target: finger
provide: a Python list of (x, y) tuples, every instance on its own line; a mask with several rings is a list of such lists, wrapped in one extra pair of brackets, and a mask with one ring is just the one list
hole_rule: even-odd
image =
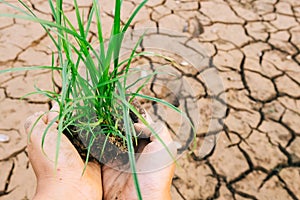
[(159, 122), (152, 125), (154, 132), (151, 133), (150, 140), (151, 142), (145, 147), (144, 152), (156, 152), (161, 150), (162, 149), (166, 149), (171, 143), (172, 149), (174, 145), (174, 144), (173, 140), (170, 134), (170, 133), (166, 127), (166, 126)]
[(134, 126), (136, 132), (139, 138), (150, 138), (151, 134), (151, 130), (147, 128), (147, 126), (141, 123), (135, 123)]
[[(42, 122), (38, 122), (33, 128), (30, 137), (30, 141), (28, 144), (28, 153), (31, 163), (34, 168), (35, 172), (41, 176), (43, 176), (53, 172), (55, 165), (54, 165), (56, 158), (57, 149), (58, 141), (60, 141), (58, 146), (59, 150), (59, 154), (57, 162), (57, 168), (63, 172), (71, 171), (69, 170), (75, 171), (82, 172), (84, 165), (83, 161), (78, 153), (75, 148), (65, 135), (59, 135), (57, 130), (52, 128), (45, 131), (48, 125), (47, 125)], [(33, 118), (29, 118), (30, 121)], [(68, 169), (67, 171), (63, 170)]]
[(59, 105), (58, 103), (54, 103), (52, 108), (50, 110), (48, 114), (48, 121), (47, 123), (51, 122), (56, 119), (59, 113), (60, 109)]
[[(48, 146), (55, 150), (54, 146), (56, 146), (57, 142), (58, 135), (57, 130), (52, 128), (48, 128), (48, 132), (44, 132), (46, 131), (48, 125), (45, 123), (45, 119), (47, 115), (43, 112), (37, 112), (31, 116), (26, 119), (24, 126), (25, 130), (27, 134), (30, 134), (30, 142), (28, 146), (35, 151), (40, 149), (42, 143), (43, 137), (44, 139), (44, 146)], [(64, 148), (68, 148), (66, 149), (73, 147), (73, 146), (69, 140), (64, 136), (66, 135), (61, 135), (61, 147)]]
[(166, 143), (164, 141), (164, 144), (160, 142), (156, 141), (158, 142), (152, 142), (147, 145), (146, 146), (143, 151), (140, 155), (138, 159), (137, 166), (137, 171), (141, 173), (146, 172), (151, 172), (158, 171), (171, 165), (174, 164), (177, 154), (177, 148), (174, 142)]
[(168, 130), (164, 124), (160, 122), (156, 122), (149, 125), (151, 128), (151, 129), (149, 128), (145, 125), (141, 123), (138, 123), (134, 124), (135, 129), (139, 138), (150, 138), (151, 143), (152, 142), (156, 142), (161, 140), (167, 143), (172, 142), (172, 138), (169, 131)]
[(96, 171), (100, 173), (101, 175), (101, 165), (97, 162), (93, 161), (89, 161), (91, 162), (88, 162), (87, 167), (91, 169), (91, 171)]
[[(138, 138), (149, 138), (151, 136), (151, 132), (144, 123), (139, 120), (139, 122), (134, 124), (134, 126), (138, 136)], [(144, 110), (145, 115), (144, 118), (147, 122), (148, 124), (152, 124), (154, 123), (151, 117), (148, 112)]]
[(155, 132), (151, 134), (150, 141), (155, 142), (160, 142), (160, 140), (161, 140), (166, 143), (169, 143), (173, 141), (170, 133), (167, 128), (163, 123), (159, 122), (152, 124), (152, 128), (153, 128)]
[(145, 120), (150, 124), (154, 123), (154, 122), (149, 113), (145, 110)]
[(28, 118), (25, 123), (25, 129), (27, 134), (30, 134), (30, 139), (27, 146), (28, 148), (28, 156), (30, 161), (37, 176), (38, 177), (47, 177), (55, 171), (55, 164), (57, 149), (58, 141), (60, 141), (59, 147), (59, 154), (57, 162), (57, 170), (59, 169), (62, 174), (68, 174), (71, 168), (71, 171), (76, 173), (81, 174), (84, 167), (84, 164), (80, 156), (77, 152), (75, 148), (65, 135), (59, 135), (57, 130), (52, 127), (47, 130), (48, 125), (44, 122), (46, 114), (42, 112), (38, 112)]
[(27, 134), (30, 133), (30, 132), (33, 128), (37, 126), (41, 126), (44, 125), (47, 120), (47, 117), (44, 112), (38, 112), (34, 114), (27, 118), (24, 124), (24, 127)]
[[(175, 142), (173, 142), (172, 138), (169, 131), (168, 130), (164, 124), (160, 123), (155, 123), (151, 125), (151, 126), (155, 132), (151, 134), (150, 139), (151, 142), (147, 145), (145, 147), (139, 157), (138, 162), (137, 169), (141, 172), (147, 172), (156, 171), (166, 167), (169, 166), (174, 163), (174, 159), (176, 158), (177, 154), (177, 148)], [(139, 124), (138, 126), (137, 124), (137, 129), (139, 129), (143, 131), (147, 131), (148, 130), (144, 130), (145, 126)]]
[(137, 132), (142, 134), (147, 135), (150, 137), (150, 141), (155, 142), (158, 140), (162, 140), (165, 142), (170, 142), (172, 141), (172, 137), (171, 137), (170, 133), (167, 128), (164, 124), (160, 122), (158, 122), (150, 124), (151, 130), (145, 125), (143, 124), (135, 124), (134, 126)]

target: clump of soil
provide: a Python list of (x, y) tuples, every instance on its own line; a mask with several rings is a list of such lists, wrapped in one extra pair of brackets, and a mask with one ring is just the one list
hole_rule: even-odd
[[(102, 164), (112, 162), (116, 160), (121, 164), (125, 164), (129, 162), (128, 153), (128, 149), (126, 144), (121, 137), (111, 135), (107, 137), (105, 134), (101, 133), (101, 125), (93, 130), (94, 134), (96, 134), (94, 141), (90, 147), (89, 161), (96, 161)], [(64, 133), (74, 146), (80, 155), (83, 160), (87, 160), (88, 151), (88, 147), (92, 137), (93, 137), (92, 133), (85, 131), (79, 131), (74, 127), (70, 125), (69, 130), (64, 132)], [(138, 111), (143, 117), (146, 117), (145, 111), (137, 100), (133, 100), (132, 104)], [(138, 117), (134, 113), (130, 111), (130, 117), (134, 124), (139, 122)], [(119, 129), (122, 130), (122, 126), (120, 123)], [(125, 131), (122, 131), (124, 134), (125, 136)]]

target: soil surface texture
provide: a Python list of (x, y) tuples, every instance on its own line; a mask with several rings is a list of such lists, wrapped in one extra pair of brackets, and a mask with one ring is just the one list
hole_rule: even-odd
[[(193, 44), (199, 44), (208, 58), (207, 64), (199, 70), (188, 68), (189, 62), (181, 62), (181, 67), (170, 65), (172, 69), (195, 90), (190, 100), (198, 105), (196, 111), (202, 124), (197, 129), (197, 143), (199, 147), (206, 140), (205, 152), (201, 154), (197, 149), (191, 149), (191, 154), (183, 153), (178, 162), (181, 167), (176, 169), (171, 191), (174, 200), (198, 200), (202, 199), (239, 200), (253, 199), (270, 200), (300, 200), (300, 0), (150, 0), (134, 20), (131, 29), (150, 27), (157, 31), (168, 30), (163, 36), (173, 38), (175, 33), (182, 34), (189, 38), (181, 51), (195, 50)], [(26, 118), (37, 111), (47, 111), (51, 106), (51, 102), (43, 96), (33, 95), (21, 100), (22, 96), (35, 90), (34, 86), (47, 90), (53, 90), (51, 71), (22, 71), (0, 75), (0, 200), (19, 200), (32, 199), (36, 185), (35, 177), (26, 152), (26, 137), (23, 125)], [(40, 25), (28, 21), (0, 17), (0, 69), (51, 64), (51, 58), (53, 45)], [(109, 35), (113, 17), (113, 0), (101, 0), (101, 10), (105, 36)], [(224, 86), (222, 91), (211, 91), (203, 77), (211, 68), (215, 68)], [(39, 17), (52, 20), (47, 1), (30, 0), (26, 1)], [(157, 97), (161, 97), (177, 106), (185, 106), (183, 99), (176, 100), (162, 87), (153, 87), (148, 90)], [(138, 4), (133, 0), (124, 0), (122, 19), (126, 19)], [(212, 100), (225, 109), (224, 115), (212, 117), (211, 104)], [(161, 119), (166, 121), (169, 128), (175, 127), (177, 118), (167, 113), (163, 113)], [(71, 0), (66, 0), (64, 7), (72, 20), (76, 20), (75, 11)], [(93, 0), (80, 0), (78, 5), (88, 13)], [(17, 12), (0, 2), (0, 13), (17, 13)], [(209, 129), (211, 119), (217, 119), (215, 123), (219, 123), (216, 129)], [(145, 57), (144, 61), (134, 61), (140, 65), (144, 62), (151, 64), (157, 62)], [(96, 40), (96, 28), (92, 26), (90, 40)], [(54, 87), (59, 91), (59, 75), (54, 73), (54, 79), (57, 83)], [(158, 42), (163, 45), (169, 40), (163, 40)]]

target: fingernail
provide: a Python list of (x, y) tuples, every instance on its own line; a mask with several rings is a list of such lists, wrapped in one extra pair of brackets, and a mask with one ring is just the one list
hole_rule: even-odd
[(25, 122), (24, 125), (25, 130), (29, 129), (31, 125), (32, 122), (31, 121), (29, 117)]

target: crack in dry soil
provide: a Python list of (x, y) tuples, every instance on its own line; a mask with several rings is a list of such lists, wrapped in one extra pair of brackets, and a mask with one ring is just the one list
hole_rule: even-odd
[[(223, 0), (207, 1), (154, 0), (149, 2), (141, 14), (133, 22), (131, 28), (136, 29), (146, 26), (150, 26), (156, 29), (158, 34), (164, 27), (185, 34), (189, 39), (183, 44), (186, 49), (197, 51), (189, 42), (197, 42), (203, 45), (209, 58), (208, 65), (195, 72), (190, 72), (173, 65), (174, 70), (179, 73), (181, 78), (189, 78), (193, 84), (198, 84), (201, 92), (195, 96), (189, 95), (183, 95), (179, 105), (188, 110), (188, 100), (194, 100), (200, 104), (201, 118), (204, 122), (197, 132), (196, 136), (198, 145), (202, 143), (206, 136), (213, 137), (213, 145), (204, 155), (200, 155), (194, 149), (190, 148), (191, 153), (179, 160), (179, 164), (188, 168), (185, 174), (180, 171), (186, 169), (178, 169), (173, 180), (173, 199), (276, 199), (300, 199), (300, 185), (298, 181), (300, 177), (299, 143), (300, 97), (300, 30), (300, 3), (292, 0), (266, 2), (257, 0), (249, 1)], [(13, 52), (6, 56), (0, 55), (0, 68), (30, 66), (35, 59), (26, 56), (21, 58), (27, 51), (32, 50), (41, 56), (38, 61), (45, 63), (51, 54), (44, 44), (48, 44), (46, 35), (42, 34), (37, 38), (25, 38), (30, 41), (28, 45), (15, 47)], [(16, 93), (8, 94), (7, 87), (15, 88), (15, 80), (19, 77), (24, 77), (19, 84), (30, 78), (31, 74), (13, 73), (1, 79), (0, 90), (0, 107), (1, 113), (9, 112), (6, 108), (8, 100), (20, 100)], [(15, 165), (20, 161), (14, 160), (11, 166), (3, 188), (0, 192), (1, 198), (10, 199), (12, 194), (19, 199), (32, 197), (35, 188), (27, 188), (26, 192), (17, 188), (8, 190), (12, 177), (17, 176)], [(210, 68), (215, 68), (219, 71), (225, 87), (224, 91), (217, 95), (213, 95), (206, 84), (200, 77)], [(209, 121), (211, 114), (205, 106), (210, 104), (213, 99), (222, 105), (227, 107), (225, 115), (217, 119), (219, 124), (224, 124), (223, 130), (214, 130), (208, 131), (208, 124), (204, 121)], [(44, 100), (37, 100), (30, 97), (24, 99), (22, 104), (29, 105), (30, 112), (51, 106), (51, 102)], [(11, 24), (6, 24), (0, 27), (0, 41), (7, 34), (13, 35), (16, 41), (23, 41), (13, 29), (21, 20), (13, 20)], [(51, 17), (43, 2), (30, 1), (32, 7), (39, 15)], [(19, 129), (23, 135), (22, 120), (18, 120), (16, 124), (10, 125), (5, 122), (7, 115), (6, 113), (0, 125), (0, 130), (7, 130), (8, 126)], [(156, 105), (152, 104), (154, 111), (160, 120), (164, 121), (169, 129), (175, 134), (176, 130), (171, 122), (158, 112)], [(0, 164), (8, 161), (25, 151), (25, 147), (9, 153), (7, 157), (0, 160)], [(103, 20), (107, 23), (113, 17), (111, 4), (104, 7), (105, 13)], [(90, 10), (92, 2), (82, 2), (81, 8)], [(153, 84), (150, 88), (151, 94), (157, 97), (163, 94), (157, 93)], [(187, 148), (193, 135), (189, 134), (183, 149)], [(94, 40), (97, 36), (95, 31), (91, 29), (90, 41)], [(0, 53), (14, 48), (1, 45)], [(153, 71), (153, 62), (149, 57), (144, 57)], [(28, 113), (22, 110), (23, 113), (14, 114), (17, 119)], [(70, 13), (74, 11), (74, 6), (66, 5)], [(131, 5), (136, 5), (136, 1), (124, 0)], [(168, 101), (175, 103), (169, 96), (165, 96)], [(278, 131), (271, 125), (280, 127)], [(0, 144), (0, 148), (5, 148), (4, 144)], [(24, 182), (18, 182), (23, 188)], [(0, 5), (0, 9), (4, 9), (4, 5)], [(227, 95), (227, 101), (222, 97)], [(142, 51), (145, 46), (141, 44)], [(59, 88), (58, 82), (55, 87)], [(30, 170), (27, 165), (26, 170)]]

